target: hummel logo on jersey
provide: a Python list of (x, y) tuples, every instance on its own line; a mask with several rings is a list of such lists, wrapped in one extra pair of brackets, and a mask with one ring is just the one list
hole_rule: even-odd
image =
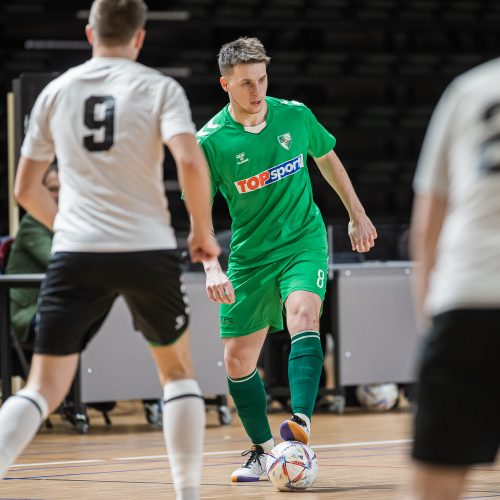
[(238, 165), (240, 165), (249, 161), (249, 159), (244, 157), (247, 155), (243, 152), (236, 154), (237, 164)]
[(279, 181), (284, 178), (299, 172), (304, 166), (303, 154), (300, 155), (281, 164), (277, 165), (251, 177), (237, 181), (234, 183), (239, 193), (242, 194), (257, 190), (271, 184)]
[(290, 150), (292, 141), (292, 137), (290, 133), (288, 132), (286, 133), (281, 135), (277, 137), (278, 141), (281, 146), (287, 150)]

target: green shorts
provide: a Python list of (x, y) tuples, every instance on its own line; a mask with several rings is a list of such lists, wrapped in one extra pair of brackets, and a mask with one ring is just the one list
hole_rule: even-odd
[(227, 275), (231, 281), (234, 288), (236, 300), (234, 304), (221, 304), (220, 313), (220, 336), (228, 338), (248, 335), (269, 325), (269, 332), (283, 331), (283, 305), (291, 292), (301, 290), (315, 293), (323, 300), (325, 295), (328, 266), (328, 254), (326, 250), (307, 251), (261, 266), (236, 269), (229, 267)]

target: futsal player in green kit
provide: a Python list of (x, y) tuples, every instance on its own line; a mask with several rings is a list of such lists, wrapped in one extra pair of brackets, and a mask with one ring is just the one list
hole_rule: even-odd
[(265, 455), (275, 446), (268, 421), (266, 393), (256, 366), (267, 333), (283, 330), (283, 306), (291, 339), (291, 349), (288, 368), (293, 416), (280, 426), (281, 438), (309, 443), (311, 417), (317, 394), (323, 359), (319, 330), (319, 319), (326, 286), (328, 259), (326, 231), (320, 211), (314, 203), (306, 156), (312, 156), (324, 177), (340, 197), (349, 214), (349, 233), (353, 250), (366, 253), (373, 246), (377, 233), (356, 195), (346, 172), (333, 150), (336, 140), (317, 120), (309, 108), (299, 102), (266, 97), (268, 56), (257, 38), (241, 38), (223, 46), (218, 59), (221, 74), (220, 83), (230, 102), (196, 134), (210, 166), (213, 195), (219, 190), (227, 201), (232, 220), (231, 251), (227, 275), (222, 270), (217, 259), (203, 262), (207, 277), (207, 292), (210, 300), (220, 303), (220, 333), (223, 340), (230, 393), (252, 445), (243, 455), (248, 456), (245, 464), (232, 473), (232, 482), (256, 481), (265, 475)]

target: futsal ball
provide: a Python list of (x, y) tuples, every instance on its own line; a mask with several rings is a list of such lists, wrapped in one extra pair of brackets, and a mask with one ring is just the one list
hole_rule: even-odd
[(359, 402), (362, 406), (372, 411), (388, 411), (395, 407), (399, 398), (399, 393), (398, 386), (393, 383), (386, 383), (382, 384), (374, 384), (358, 385), (356, 389), (356, 395)]
[(281, 491), (286, 491), (303, 490), (312, 485), (316, 478), (318, 473), (318, 465), (316, 456), (314, 452), (309, 446), (297, 441), (285, 441), (274, 447), (267, 457), (266, 468), (269, 479), (276, 488)]

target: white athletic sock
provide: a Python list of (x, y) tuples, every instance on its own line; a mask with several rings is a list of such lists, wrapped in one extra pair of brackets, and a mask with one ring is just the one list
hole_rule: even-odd
[(16, 459), (24, 449), (31, 441), (48, 414), (48, 404), (44, 397), (36, 391), (31, 389), (22, 389), (8, 399), (2, 406), (0, 410), (0, 479), (2, 479), (6, 473), (8, 468)]
[(183, 379), (167, 383), (164, 388), (163, 429), (177, 500), (198, 500), (201, 477), (203, 442), (205, 427), (205, 404), (198, 383), (192, 379)]
[(302, 413), (298, 413), (294, 414), (296, 415), (300, 418), (306, 423), (308, 431), (309, 429), (310, 431), (310, 420), (308, 416)]
[(265, 442), (259, 444), (263, 449), (264, 453), (269, 453), (274, 447), (274, 442), (273, 438), (270, 439)]

